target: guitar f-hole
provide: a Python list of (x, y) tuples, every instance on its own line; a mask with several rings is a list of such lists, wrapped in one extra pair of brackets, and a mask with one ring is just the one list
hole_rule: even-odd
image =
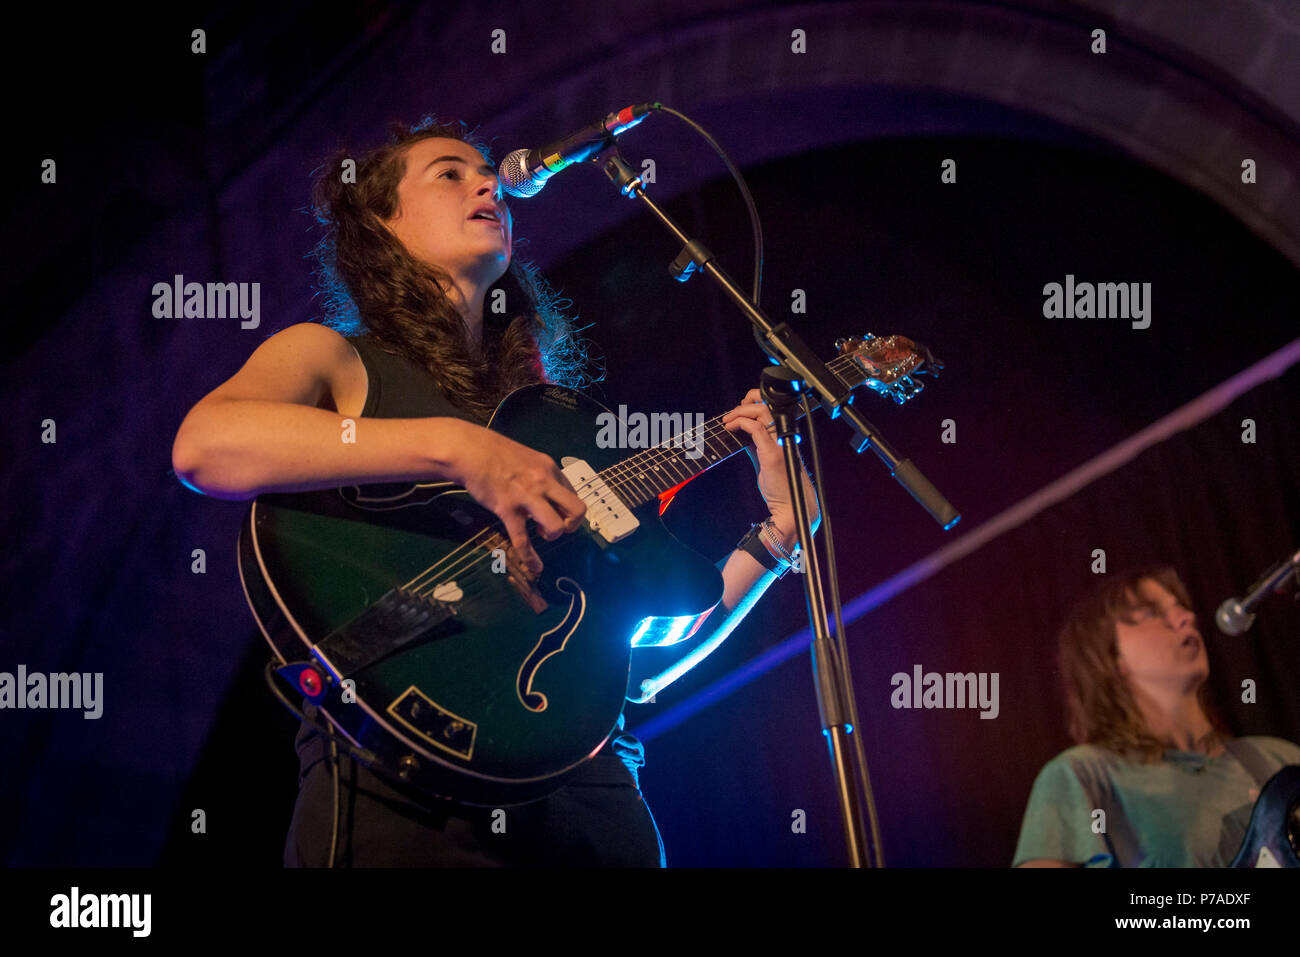
[(533, 684), (538, 670), (548, 658), (563, 651), (570, 637), (576, 630), (585, 614), (586, 598), (581, 586), (571, 578), (563, 577), (556, 580), (556, 589), (570, 596), (570, 605), (565, 615), (558, 624), (541, 635), (537, 643), (521, 665), (517, 679), (517, 694), (524, 707), (533, 712), (542, 712), (548, 708), (548, 700), (545, 694), (533, 690)]

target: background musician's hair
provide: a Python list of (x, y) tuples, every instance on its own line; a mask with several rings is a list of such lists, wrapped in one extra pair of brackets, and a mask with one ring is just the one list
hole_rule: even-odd
[[(1173, 568), (1153, 566), (1115, 575), (1075, 603), (1058, 635), (1058, 658), (1064, 687), (1068, 728), (1072, 739), (1078, 744), (1092, 743), (1145, 762), (1156, 761), (1172, 744), (1155, 736), (1149, 729), (1129, 685), (1119, 672), (1116, 623), (1144, 603), (1137, 590), (1144, 578), (1162, 585), (1190, 611), (1192, 607), (1188, 591)], [(1197, 691), (1198, 700), (1214, 729), (1204, 744), (1230, 737), (1213, 703), (1206, 680)]]
[[(578, 388), (595, 380), (587, 374), (587, 352), (558, 298), (535, 267), (513, 255), (507, 271), (485, 294), (481, 353), (474, 347), (461, 314), (442, 290), (448, 278), (444, 270), (416, 259), (380, 220), (391, 218), (398, 208), (398, 186), (404, 175), (409, 147), (425, 138), (444, 137), (463, 141), (478, 150), (491, 163), (490, 152), (463, 122), (442, 123), (427, 117), (415, 125), (393, 124), (389, 142), (356, 158), (355, 184), (342, 181), (342, 162), (356, 155), (344, 148), (333, 154), (314, 174), (311, 211), (325, 232), (315, 248), (318, 282), (325, 299), (325, 324), (345, 335), (367, 334), (388, 351), (404, 355), (428, 369), (451, 402), (486, 423), (499, 400), (515, 388), (543, 381)], [(505, 290), (506, 314), (492, 312), (493, 291)]]

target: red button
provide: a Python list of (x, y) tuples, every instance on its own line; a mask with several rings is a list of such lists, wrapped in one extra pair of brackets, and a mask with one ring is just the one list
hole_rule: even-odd
[(310, 697), (314, 697), (320, 693), (322, 684), (320, 675), (314, 669), (308, 668), (301, 672), (299, 681), (300, 687), (304, 693)]

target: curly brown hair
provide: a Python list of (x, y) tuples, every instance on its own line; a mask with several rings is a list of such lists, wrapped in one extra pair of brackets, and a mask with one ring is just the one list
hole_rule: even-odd
[[(1058, 636), (1059, 665), (1064, 686), (1068, 727), (1072, 738), (1078, 744), (1092, 743), (1146, 762), (1158, 760), (1171, 743), (1155, 736), (1149, 729), (1127, 681), (1120, 675), (1116, 624), (1144, 603), (1138, 587), (1145, 578), (1163, 586), (1189, 610), (1192, 606), (1187, 590), (1173, 567), (1152, 566), (1109, 577), (1104, 584), (1075, 602)], [(1230, 736), (1215, 707), (1206, 680), (1198, 689), (1197, 698), (1213, 730), (1202, 744), (1209, 746)]]
[(484, 310), (481, 351), (474, 347), (462, 315), (442, 289), (450, 279), (442, 269), (416, 259), (381, 222), (396, 213), (407, 153), (412, 145), (426, 138), (443, 137), (465, 141), (491, 162), (489, 149), (463, 122), (440, 122), (428, 116), (415, 125), (392, 124), (390, 141), (356, 159), (355, 182), (345, 182), (340, 170), (353, 153), (340, 148), (314, 174), (311, 211), (325, 231), (315, 250), (319, 283), (325, 296), (325, 324), (345, 335), (367, 335), (387, 351), (403, 355), (427, 369), (452, 403), (485, 423), (502, 397), (518, 387), (544, 381), (579, 389), (597, 379), (588, 373), (586, 346), (563, 311), (562, 304), (536, 267), (513, 256), (505, 274), (486, 293), (490, 300), (495, 289), (504, 290), (509, 315)]

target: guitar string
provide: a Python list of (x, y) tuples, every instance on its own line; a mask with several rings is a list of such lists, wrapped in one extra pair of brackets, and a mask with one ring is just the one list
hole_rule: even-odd
[[(486, 541), (496, 536), (506, 541), (496, 523), (478, 533), (415, 577), (403, 587), (415, 590), (415, 594), (425, 598), (430, 593), (418, 591), (426, 586), (415, 584), (432, 573), (437, 578), (453, 578), (466, 573), (476, 565), (493, 557), (491, 550), (475, 555)], [(669, 450), (674, 442), (685, 442), (682, 437), (690, 433), (683, 432), (654, 448), (647, 450), (594, 475), (574, 491), (589, 489), (600, 479), (618, 491), (620, 486), (631, 490), (639, 500), (645, 491), (635, 487), (635, 482), (645, 486), (645, 481), (630, 474), (632, 461), (641, 459), (653, 468), (657, 462), (677, 461), (679, 457)], [(722, 416), (718, 416), (689, 431), (698, 432), (707, 449), (709, 439), (720, 439), (729, 436), (736, 441), (736, 435), (721, 422)], [(715, 457), (701, 472), (739, 451), (744, 447), (737, 441), (738, 446), (719, 458)], [(828, 366), (846, 366), (854, 364), (852, 357), (845, 356), (830, 362)], [(686, 481), (700, 473), (692, 469), (681, 481)], [(455, 565), (445, 570), (441, 567), (453, 559), (457, 560)], [(638, 501), (634, 507), (654, 499), (654, 492), (644, 502)], [(538, 552), (551, 551), (538, 546)], [(465, 560), (469, 563), (462, 566), (460, 562)], [(838, 374), (839, 369), (831, 369)], [(644, 476), (644, 467), (640, 474)]]
[[(710, 429), (716, 423), (720, 423), (722, 416), (717, 416), (700, 425), (674, 436), (652, 448), (631, 456), (601, 473), (610, 475), (618, 479), (627, 479), (631, 482), (638, 482), (638, 476), (630, 473), (643, 463), (651, 467), (664, 462), (678, 461), (680, 457), (667, 449), (685, 447), (687, 436), (695, 432)], [(843, 371), (856, 365), (856, 360), (851, 356), (841, 356), (826, 363), (837, 376)], [(722, 427), (700, 437), (707, 447), (708, 439), (729, 436), (734, 438), (737, 434)], [(679, 481), (686, 481), (700, 473), (693, 470), (686, 477), (679, 477)], [(728, 457), (738, 451), (739, 447), (728, 452)], [(639, 474), (644, 474), (645, 469), (641, 468)]]
[[(721, 424), (722, 416), (717, 416), (691, 429), (678, 434), (652, 448), (631, 456), (601, 473), (610, 477), (633, 489), (639, 498), (645, 490), (635, 488), (635, 484), (648, 485), (645, 479), (647, 470), (658, 470), (659, 464), (681, 466), (679, 455), (670, 450), (675, 447), (684, 449), (688, 441), (687, 437), (699, 432), (699, 441), (710, 452), (708, 445), (709, 439), (736, 438), (736, 434)], [(684, 476), (677, 476), (678, 483), (687, 481), (743, 448), (743, 443), (736, 448), (728, 451), (727, 455), (713, 459), (703, 470), (696, 470), (691, 466), (686, 466), (688, 474)], [(841, 369), (831, 368), (837, 374), (845, 367), (853, 364), (854, 360), (846, 356), (831, 361), (828, 366), (833, 367), (839, 365)], [(657, 494), (652, 491), (646, 502)]]
[[(493, 558), (492, 550), (483, 551), (492, 537), (496, 536), (507, 542), (497, 525), (493, 524), (477, 533), (446, 556), (416, 576), (403, 587), (420, 597), (427, 597), (431, 592), (425, 588), (432, 585), (435, 591), (437, 581), (419, 582), (430, 574), (436, 579), (454, 579), (468, 573), (475, 565)], [(607, 486), (613, 486), (613, 491), (618, 492), (622, 486), (631, 488), (638, 500), (643, 493), (633, 487), (633, 479), (610, 476), (603, 479)], [(728, 435), (734, 435), (721, 424), (720, 418), (704, 424), (710, 431), (704, 438), (705, 442)], [(740, 451), (744, 446), (738, 445), (724, 456), (715, 458), (707, 465), (706, 469)], [(579, 489), (591, 486), (611, 469), (596, 474), (588, 481), (580, 484)], [(597, 489), (592, 489), (594, 495), (589, 498), (580, 497), (589, 506), (603, 494)], [(550, 550), (541, 546), (536, 546), (539, 555)], [(442, 567), (454, 559), (457, 561), (450, 567)], [(646, 503), (638, 501), (637, 506)]]
[[(593, 475), (575, 489), (575, 493), (585, 490), (594, 490), (598, 498), (601, 493), (593, 488), (597, 481), (602, 481), (614, 491), (628, 487), (639, 500), (645, 491), (635, 488), (635, 484), (645, 485), (643, 467), (637, 475), (630, 474), (636, 461), (639, 466), (642, 460), (653, 469), (660, 462), (678, 461), (680, 457), (670, 450), (675, 442), (681, 448), (685, 443), (685, 436), (698, 431), (706, 449), (709, 440), (730, 437), (739, 444), (723, 457), (715, 457), (702, 471), (689, 470), (689, 474), (680, 480), (687, 481), (743, 448), (735, 434), (722, 423), (722, 416), (717, 416), (688, 431), (682, 432), (657, 446), (637, 454)], [(498, 526), (499, 522), (485, 528), (428, 568), (415, 576), (403, 587), (424, 598), (431, 592), (419, 592), (426, 586), (415, 584), (430, 574), (446, 579), (463, 575), (476, 565), (493, 557), (491, 551), (475, 556), (481, 546), (480, 540), (489, 540), (494, 536), (508, 542)], [(842, 356), (826, 364), (837, 374), (845, 367), (855, 365), (854, 357)], [(456, 565), (438, 574), (440, 567), (457, 558)], [(648, 499), (637, 502), (635, 507), (654, 499), (653, 491)], [(538, 553), (552, 550), (538, 546)], [(468, 564), (460, 565), (461, 560), (468, 560)], [(436, 582), (427, 582), (433, 586), (436, 591)]]
[[(500, 529), (494, 524), (482, 530), (431, 566), (418, 574), (402, 587), (409, 590), (424, 587), (419, 581), (431, 574), (441, 578), (451, 578), (463, 574), (476, 564), (492, 557), (490, 552), (476, 556), (472, 553), (484, 544), (480, 541), (500, 533)], [(592, 478), (580, 484), (578, 489), (587, 489), (593, 493), (592, 497), (578, 496), (589, 506), (603, 494), (593, 486), (599, 481), (619, 492), (621, 485), (630, 488), (639, 498), (642, 493), (635, 489), (630, 481), (609, 474), (612, 470), (608, 469), (594, 474)], [(704, 437), (704, 441), (732, 434), (720, 421), (721, 416), (705, 424), (709, 434)], [(441, 566), (456, 558), (458, 563), (448, 569)], [(744, 447), (738, 445), (725, 458), (739, 451)], [(462, 560), (469, 560), (469, 565), (458, 564)], [(671, 457), (671, 453), (660, 453), (665, 457)], [(710, 466), (722, 459), (715, 459)]]
[[(645, 485), (645, 467), (657, 468), (657, 463), (679, 461), (679, 457), (669, 449), (677, 442), (679, 447), (685, 444), (684, 436), (698, 432), (706, 449), (709, 441), (730, 437), (738, 444), (723, 456), (713, 458), (701, 472), (743, 449), (735, 434), (722, 423), (722, 416), (718, 416), (653, 448), (633, 456), (607, 469), (596, 473), (574, 491), (587, 490), (600, 480), (617, 492), (624, 488), (630, 489), (639, 501), (645, 490), (636, 488), (636, 484)], [(475, 555), (494, 535), (503, 538), (495, 524), (481, 531), (415, 577), (403, 587), (414, 591), (419, 597), (426, 597), (428, 593), (419, 591), (424, 585), (417, 583), (428, 575), (446, 579), (463, 575), (476, 565), (493, 557), (491, 550)], [(688, 475), (676, 477), (685, 482), (700, 473), (688, 466)], [(851, 358), (844, 357), (829, 364), (844, 366), (854, 362)], [(644, 502), (637, 501), (634, 508), (654, 498), (654, 492)], [(454, 559), (457, 563), (448, 568), (441, 567)], [(639, 466), (639, 477), (630, 473)], [(590, 500), (584, 498), (584, 503), (590, 505)], [(599, 490), (595, 490), (596, 497), (600, 496)], [(461, 560), (469, 563), (461, 566)]]
[[(467, 552), (465, 558), (474, 558), (472, 552), (481, 545), (481, 541), (501, 534), (500, 521), (486, 527), (468, 539), (433, 565), (418, 574), (402, 587), (408, 589), (424, 587), (416, 583), (427, 575), (442, 571), (441, 577), (453, 577), (463, 571), (458, 565), (449, 570), (441, 570), (441, 566), (454, 559), (460, 559), (460, 552)], [(597, 472), (573, 490), (589, 507), (592, 500), (584, 497), (581, 492), (590, 490), (597, 498), (601, 493), (594, 487), (598, 481), (602, 481), (601, 473)], [(478, 556), (478, 562), (491, 556), (489, 551), (488, 555)], [(464, 568), (472, 567), (474, 561)]]
[[(414, 577), (402, 587), (422, 597), (427, 597), (429, 591), (419, 591), (429, 585), (436, 587), (436, 581), (420, 582), (431, 574), (435, 579), (453, 579), (465, 574), (476, 565), (493, 557), (491, 550), (482, 551), (494, 536), (508, 542), (502, 534), (497, 522), (483, 529), (437, 562)], [(614, 477), (602, 478), (603, 473), (595, 473), (592, 478), (580, 484), (575, 491), (586, 490), (592, 493), (586, 497), (578, 495), (590, 509), (603, 493), (593, 486), (600, 480), (617, 492), (620, 486), (627, 484)], [(538, 553), (551, 550), (536, 546)], [(449, 568), (445, 566), (454, 559), (454, 563)]]
[[(463, 552), (467, 553), (465, 557), (470, 557), (479, 545), (481, 540), (489, 539), (494, 535), (499, 535), (501, 530), (496, 526), (501, 523), (497, 522), (482, 529), (463, 542), (433, 565), (419, 573), (406, 583), (400, 587), (404, 590), (412, 590), (423, 586), (417, 584), (419, 580), (436, 571), (447, 562), (457, 558)], [(587, 481), (583, 486), (591, 484)]]
[[(432, 566), (417, 575), (402, 587), (408, 589), (412, 587), (420, 587), (415, 585), (418, 580), (437, 570), (439, 566), (457, 557), (460, 552), (473, 550), (481, 539), (500, 533), (499, 522), (485, 528), (467, 540)], [(609, 469), (593, 473), (591, 477), (574, 488), (575, 494), (582, 498), (585, 505), (590, 502), (582, 496), (584, 491), (593, 491), (598, 497), (601, 492), (595, 487), (598, 482), (604, 482), (607, 486), (611, 484), (615, 486), (626, 485), (630, 487), (630, 483), (621, 481), (619, 477), (613, 475), (614, 467)], [(641, 492), (634, 489), (640, 498)]]
[[(420, 597), (428, 597), (427, 585), (436, 590), (437, 579), (448, 580), (463, 576), (476, 565), (493, 558), (492, 551), (485, 547), (493, 536), (500, 536), (499, 522), (486, 527), (438, 561), (415, 576), (402, 587)], [(579, 496), (589, 508), (601, 497), (602, 492), (594, 487), (597, 481), (601, 481), (617, 493), (622, 485), (631, 488), (639, 499), (642, 493), (621, 478), (607, 474), (610, 470), (593, 474), (592, 478), (580, 484), (579, 489), (585, 489), (592, 493), (589, 497)], [(711, 434), (706, 439), (732, 433), (720, 424), (715, 427), (712, 420), (707, 426), (711, 426)], [(433, 581), (420, 582), (432, 575)], [(537, 550), (540, 555), (544, 549), (538, 545)], [(727, 457), (739, 450), (738, 446)], [(722, 459), (715, 459), (710, 465), (714, 464)]]

